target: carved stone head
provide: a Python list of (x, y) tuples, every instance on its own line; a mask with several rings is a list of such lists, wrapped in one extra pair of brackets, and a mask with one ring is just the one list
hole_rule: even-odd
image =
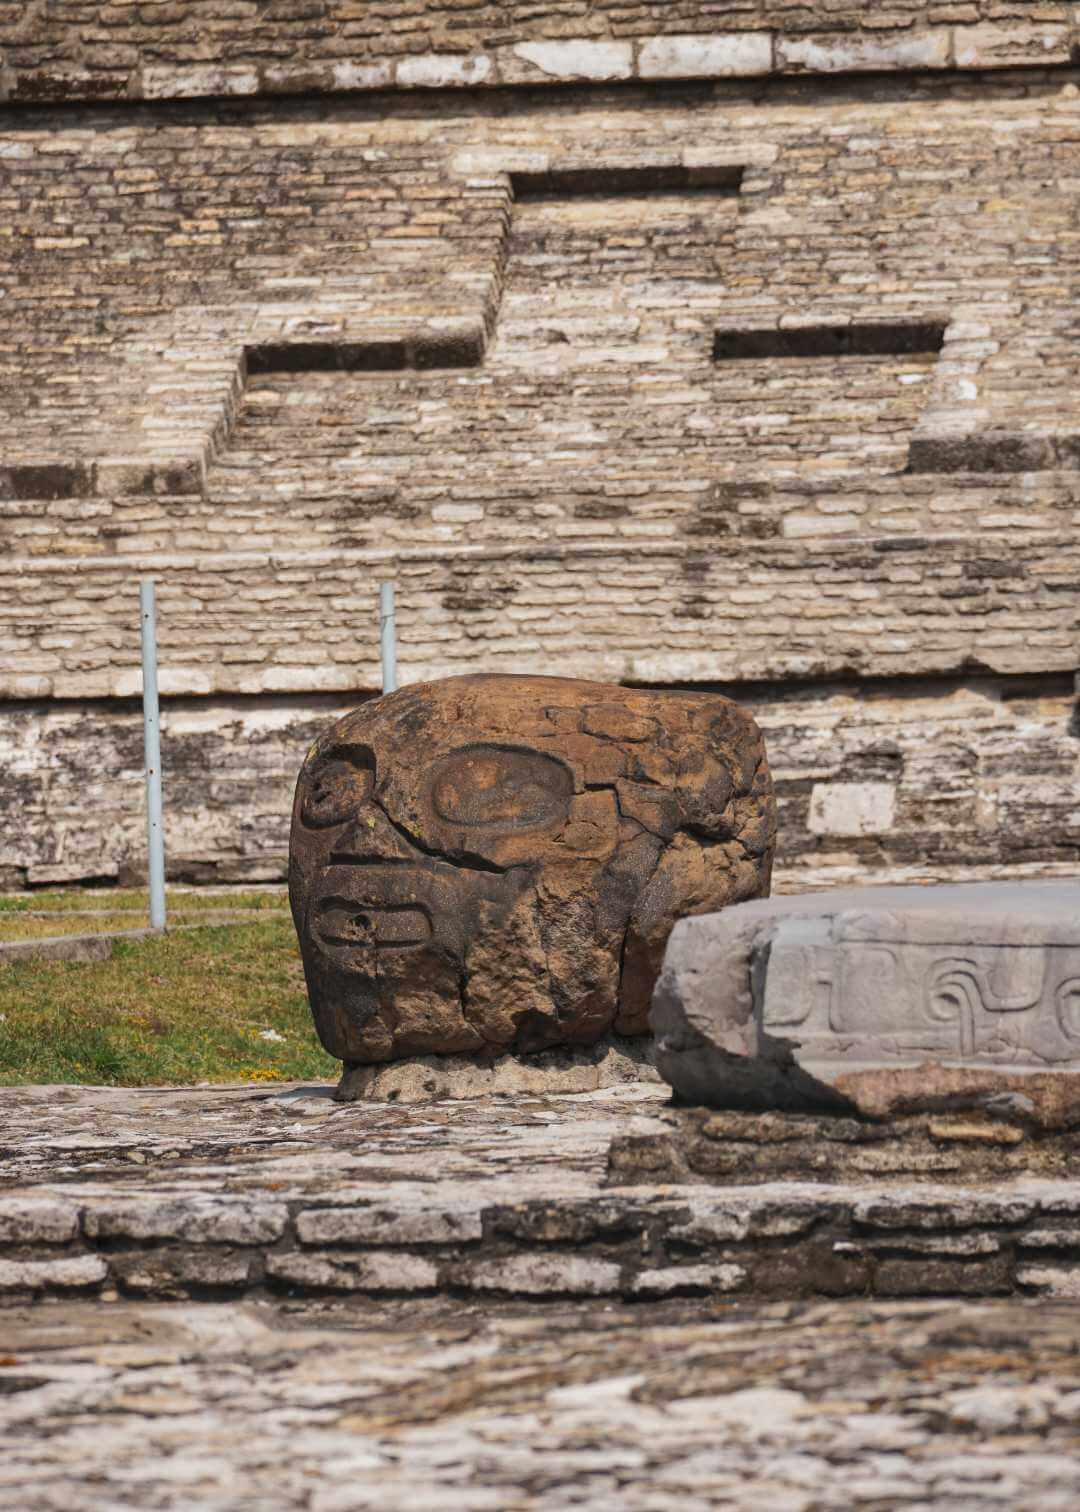
[(712, 694), (643, 691), (550, 677), (470, 676), (410, 687), (370, 702), (332, 726), (313, 746), (300, 773), (295, 799), (290, 852), (290, 895), (317, 1031), (329, 1053), (353, 1065), (423, 1054), (589, 1044), (612, 1028), (627, 1035), (646, 1033), (650, 996), (670, 929), (677, 918), (768, 895), (775, 827), (774, 802), (762, 740), (753, 720), (730, 701)]

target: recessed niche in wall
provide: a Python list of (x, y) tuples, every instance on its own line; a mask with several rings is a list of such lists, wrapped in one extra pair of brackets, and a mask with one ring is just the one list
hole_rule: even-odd
[(262, 344), (246, 348), (245, 354), (248, 375), (317, 372), (386, 372), (479, 366), (483, 361), (485, 341), (480, 326), (474, 330), (445, 333), (423, 333), (407, 339), (380, 341), (314, 341)]
[(942, 350), (946, 327), (944, 322), (875, 322), (779, 329), (774, 328), (717, 330), (712, 355), (715, 361), (888, 356), (936, 355)]
[(742, 165), (718, 165), (689, 168), (678, 165), (595, 165), (590, 167), (553, 169), (542, 172), (513, 172), (511, 178), (515, 201), (520, 203), (577, 198), (616, 198), (676, 195), (682, 197), (698, 194), (738, 196), (745, 170)]

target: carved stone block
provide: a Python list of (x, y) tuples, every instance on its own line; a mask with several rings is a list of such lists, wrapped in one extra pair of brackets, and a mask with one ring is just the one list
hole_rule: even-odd
[(1080, 1100), (1080, 1080), (1059, 1073), (1080, 1071), (1080, 883), (1027, 882), (857, 889), (742, 904), (717, 915), (683, 921), (672, 933), (652, 1009), (659, 1070), (684, 1100), (714, 1107), (860, 1110), (869, 1115), (1012, 1096), (1054, 1122), (1066, 1101)]
[(676, 918), (767, 894), (775, 834), (774, 800), (763, 745), (754, 721), (728, 700), (709, 694), (646, 691), (547, 677), (471, 676), (413, 686), (368, 703), (333, 726), (310, 750), (297, 784), (290, 852), (290, 894), (316, 1026), (328, 1052), (353, 1065), (433, 1053), (534, 1051), (561, 1044), (589, 1045), (609, 1031), (645, 1035), (649, 1000), (668, 934)]

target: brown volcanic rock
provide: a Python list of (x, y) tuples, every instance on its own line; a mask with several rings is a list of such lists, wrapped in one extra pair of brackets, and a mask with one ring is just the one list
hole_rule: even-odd
[(773, 793), (761, 736), (752, 719), (731, 702), (713, 694), (643, 691), (560, 678), (471, 676), (411, 686), (363, 706), (329, 729), (310, 750), (297, 784), (290, 852), (290, 894), (316, 1026), (326, 1049), (350, 1065), (435, 1053), (530, 1051), (593, 1043), (610, 1030), (646, 1034), (649, 998), (674, 920), (768, 894), (775, 830)]

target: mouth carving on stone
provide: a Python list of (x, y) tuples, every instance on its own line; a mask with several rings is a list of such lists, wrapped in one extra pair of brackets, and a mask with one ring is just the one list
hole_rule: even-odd
[(322, 947), (345, 963), (357, 952), (410, 949), (430, 943), (434, 935), (433, 908), (430, 877), (420, 868), (407, 865), (330, 866), (326, 872), (312, 905), (312, 931)]
[(372, 946), (378, 949), (407, 948), (425, 943), (433, 934), (432, 921), (427, 912), (420, 907), (405, 905), (360, 904), (343, 898), (329, 897), (320, 901), (315, 928), (323, 944), (336, 947)]

